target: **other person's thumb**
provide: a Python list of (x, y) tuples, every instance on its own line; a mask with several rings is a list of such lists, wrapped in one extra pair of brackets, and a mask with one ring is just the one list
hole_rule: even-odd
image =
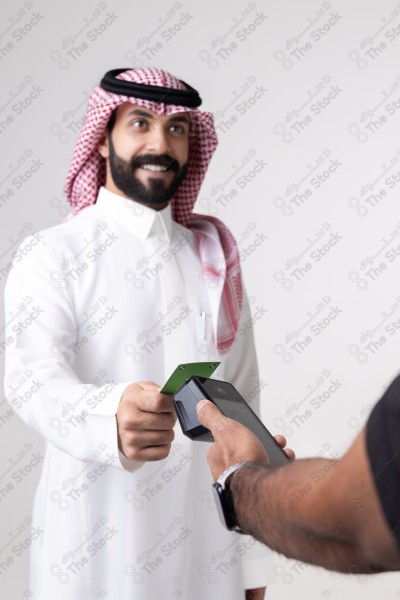
[(196, 407), (197, 413), (200, 423), (209, 429), (215, 438), (215, 433), (219, 433), (225, 428), (227, 423), (229, 419), (223, 415), (217, 406), (210, 401), (204, 399), (199, 401)]

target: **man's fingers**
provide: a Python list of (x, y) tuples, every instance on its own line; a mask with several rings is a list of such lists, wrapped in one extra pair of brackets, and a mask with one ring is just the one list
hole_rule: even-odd
[(159, 430), (159, 431), (172, 429), (174, 427), (176, 420), (176, 416), (172, 413), (161, 413), (145, 412), (140, 410), (135, 412), (132, 414), (127, 414), (124, 419), (121, 419), (121, 426), (126, 430)]
[(141, 448), (171, 444), (175, 436), (174, 430), (162, 431), (140, 430), (136, 430), (131, 432), (126, 436), (125, 443), (126, 446), (134, 448)]
[(171, 444), (165, 444), (167, 445), (151, 446), (139, 449), (136, 453), (134, 459), (135, 460), (148, 462), (149, 461), (158, 461), (163, 460), (167, 458), (170, 452), (171, 448)]
[(147, 390), (159, 392), (161, 388), (159, 385), (154, 382), (150, 381), (144, 381), (142, 382), (137, 382), (135, 385), (139, 387), (144, 390)]
[(163, 460), (167, 458), (170, 452), (172, 444), (168, 443), (163, 445), (150, 446), (139, 448), (134, 447), (121, 450), (128, 459), (138, 461), (158, 461)]
[(286, 438), (282, 435), (280, 434), (278, 434), (274, 436), (277, 442), (281, 447), (283, 449), (285, 448), (287, 441), (286, 443)]
[(167, 412), (174, 412), (174, 407), (172, 399), (172, 396), (151, 392), (148, 394), (144, 394), (140, 399), (140, 404), (138, 407), (142, 410), (146, 412), (162, 413)]
[(171, 395), (160, 394), (156, 392), (152, 391), (143, 391), (135, 400), (135, 404), (137, 408), (145, 412), (156, 413), (174, 413), (174, 408), (172, 399)]
[(286, 439), (283, 435), (279, 434), (278, 434), (274, 436), (276, 441), (285, 452), (290, 459), (295, 459), (295, 454), (293, 450), (289, 448), (286, 448)]
[(296, 457), (295, 453), (292, 449), (288, 448), (285, 448), (284, 450), (288, 457), (292, 460), (294, 460)]
[(230, 421), (231, 420), (224, 416), (216, 405), (211, 402), (207, 400), (202, 400), (197, 404), (196, 408), (198, 416), (200, 422), (211, 431), (213, 435), (221, 432), (226, 429)]

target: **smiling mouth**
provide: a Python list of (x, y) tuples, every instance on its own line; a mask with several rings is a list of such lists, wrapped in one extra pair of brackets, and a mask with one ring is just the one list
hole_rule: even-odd
[(141, 166), (142, 169), (155, 172), (162, 172), (167, 171), (168, 168), (165, 166), (149, 164), (146, 164)]

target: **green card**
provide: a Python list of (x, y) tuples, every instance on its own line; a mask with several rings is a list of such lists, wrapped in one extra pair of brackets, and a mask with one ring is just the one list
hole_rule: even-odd
[(178, 365), (178, 366), (161, 389), (161, 393), (168, 394), (174, 394), (190, 377), (195, 376), (209, 378), (214, 372), (220, 364), (220, 362), (200, 362), (196, 363), (190, 363)]

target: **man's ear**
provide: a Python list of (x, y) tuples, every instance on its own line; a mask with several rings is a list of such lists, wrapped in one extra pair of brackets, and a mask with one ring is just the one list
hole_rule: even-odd
[(108, 129), (105, 129), (97, 145), (97, 149), (102, 157), (107, 158), (109, 157), (109, 134)]

